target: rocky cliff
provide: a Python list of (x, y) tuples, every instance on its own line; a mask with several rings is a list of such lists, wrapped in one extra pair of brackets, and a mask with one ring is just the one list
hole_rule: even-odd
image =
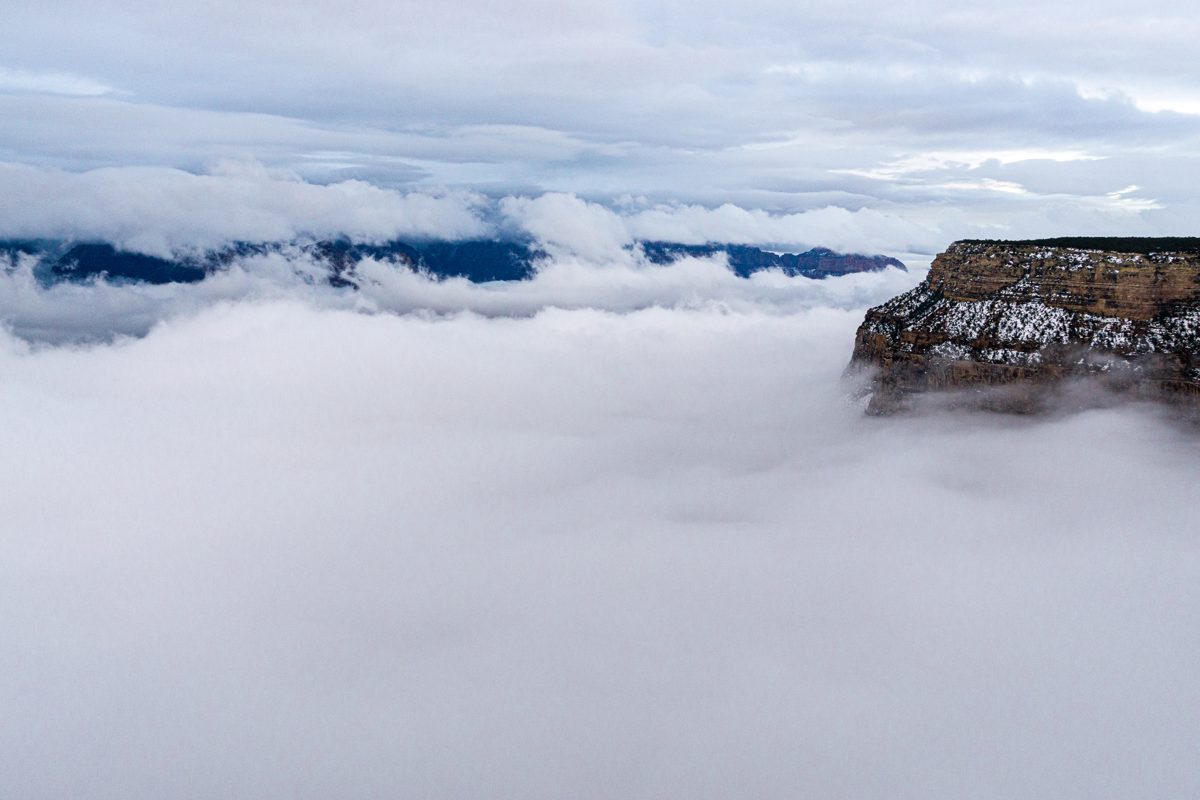
[(956, 242), (936, 258), (923, 284), (868, 312), (857, 333), (850, 371), (871, 375), (870, 413), (885, 413), (910, 405), (917, 395), (939, 390), (966, 390), (942, 396), (958, 402), (1011, 411), (1034, 411), (1068, 387), (1100, 387), (1104, 397), (1112, 393), (1176, 401), (1200, 409), (1200, 239), (1140, 239), (1086, 238), (1003, 242), (974, 240)]

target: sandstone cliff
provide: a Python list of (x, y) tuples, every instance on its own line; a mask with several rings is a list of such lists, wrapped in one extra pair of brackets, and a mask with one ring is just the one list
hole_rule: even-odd
[(857, 334), (850, 370), (872, 370), (870, 412), (883, 413), (907, 406), (916, 395), (934, 390), (965, 389), (948, 397), (960, 402), (1013, 411), (1035, 411), (1058, 390), (1078, 382), (1134, 397), (1174, 400), (1200, 409), (1200, 239), (1087, 239), (1005, 242), (972, 240), (956, 242), (936, 258), (924, 283), (868, 312)]

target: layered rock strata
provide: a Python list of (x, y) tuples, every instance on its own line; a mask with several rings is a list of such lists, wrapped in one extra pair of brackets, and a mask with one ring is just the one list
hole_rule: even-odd
[(1018, 412), (1037, 410), (1067, 387), (1102, 387), (1104, 396), (1124, 394), (1140, 398), (1170, 400), (1200, 409), (1200, 239), (1088, 239), (1009, 242), (971, 240), (956, 242), (936, 258), (923, 284), (869, 311), (857, 333), (850, 371), (870, 373), (870, 413), (885, 413), (909, 406), (916, 396), (942, 390), (965, 390), (946, 397), (953, 401)]

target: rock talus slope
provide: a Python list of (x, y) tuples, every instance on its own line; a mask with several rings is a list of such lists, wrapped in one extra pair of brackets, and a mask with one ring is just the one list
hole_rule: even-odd
[(857, 333), (850, 372), (872, 371), (870, 413), (885, 413), (908, 406), (919, 395), (939, 390), (967, 390), (944, 396), (954, 401), (1009, 411), (1036, 411), (1065, 387), (1103, 387), (1104, 392), (1175, 401), (1200, 409), (1200, 239), (1091, 239), (1006, 242), (972, 240), (956, 242), (936, 258), (923, 284), (869, 311)]

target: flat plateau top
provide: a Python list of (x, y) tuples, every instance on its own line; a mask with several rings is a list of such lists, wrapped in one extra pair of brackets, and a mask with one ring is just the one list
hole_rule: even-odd
[(959, 244), (995, 245), (1000, 246), (1035, 246), (1071, 248), (1126, 253), (1146, 254), (1158, 252), (1187, 252), (1200, 253), (1200, 237), (1059, 237), (1040, 239), (1010, 240), (962, 239)]

